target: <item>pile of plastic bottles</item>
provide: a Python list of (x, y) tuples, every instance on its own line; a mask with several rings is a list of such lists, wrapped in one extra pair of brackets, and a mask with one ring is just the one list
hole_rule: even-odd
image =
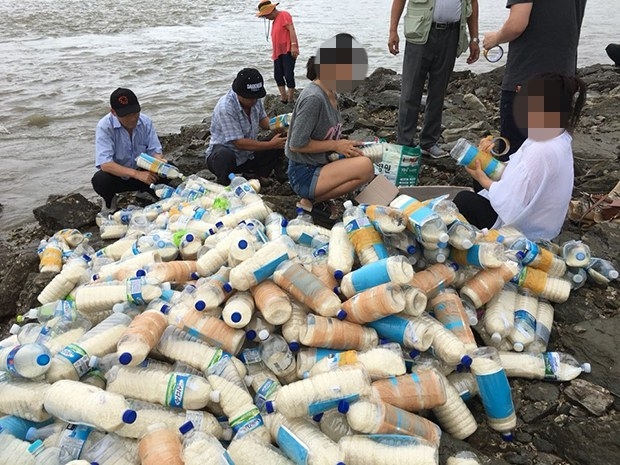
[[(344, 220), (328, 230), (318, 226), (302, 211), (291, 221), (266, 207), (254, 184), (234, 175), (229, 189), (192, 175), (176, 189), (154, 185), (162, 200), (144, 208), (124, 209), (100, 221), (101, 234), (116, 239), (96, 252), (78, 230), (63, 230), (40, 245), (41, 269), (58, 273), (37, 297), (41, 305), (24, 314), (8, 339), (0, 341), (0, 431), (0, 463), (23, 464), (258, 464), (437, 464), (441, 431), (463, 440), (479, 427), (467, 403), (481, 401), (490, 427), (508, 439), (517, 423), (508, 377), (569, 381), (590, 368), (566, 353), (546, 352), (556, 302), (562, 302), (588, 279), (603, 284), (619, 276), (609, 261), (592, 257), (588, 246), (580, 242), (534, 244), (514, 229), (480, 231), (468, 223), (445, 197), (425, 203), (401, 194), (389, 206), (345, 204)], [(478, 464), (476, 457), (464, 452), (448, 459), (450, 465)]]

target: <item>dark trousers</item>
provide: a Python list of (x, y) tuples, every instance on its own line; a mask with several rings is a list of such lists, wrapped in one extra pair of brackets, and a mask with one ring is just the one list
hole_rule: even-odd
[(620, 44), (609, 44), (605, 49), (609, 57), (613, 61), (614, 61), (615, 66), (616, 66), (620, 67)]
[(279, 87), (285, 86), (291, 89), (295, 88), (295, 82), (294, 71), (296, 59), (292, 57), (291, 52), (279, 56), (274, 61), (274, 79)]
[(133, 191), (140, 191), (147, 192), (156, 197), (154, 191), (146, 184), (138, 180), (131, 178), (126, 180), (122, 178), (100, 170), (94, 174), (91, 180), (94, 191), (104, 199), (108, 208), (110, 207), (114, 195), (119, 193)]
[(398, 132), (397, 143), (401, 145), (414, 146), (415, 136), (423, 91), (425, 83), (428, 77), (428, 89), (425, 110), (424, 124), (419, 139), (420, 146), (425, 149), (430, 147), (438, 142), (441, 132), (441, 124), (445, 93), (455, 62), (459, 36), (459, 28), (439, 29), (432, 27), (426, 44), (414, 44), (406, 42), (403, 64), (401, 93), (398, 116)]
[(471, 191), (460, 191), (455, 197), (453, 201), (456, 205), (463, 216), (473, 225), (480, 229), (487, 228), (491, 228), (497, 220), (498, 216), (491, 205), (489, 200)]
[(208, 168), (217, 178), (218, 183), (226, 186), (230, 184), (229, 173), (244, 173), (254, 175), (260, 177), (268, 177), (277, 166), (284, 156), (284, 149), (274, 149), (254, 152), (254, 158), (247, 161), (239, 166), (237, 165), (235, 153), (224, 145), (215, 145), (211, 153), (206, 159), (206, 163)]

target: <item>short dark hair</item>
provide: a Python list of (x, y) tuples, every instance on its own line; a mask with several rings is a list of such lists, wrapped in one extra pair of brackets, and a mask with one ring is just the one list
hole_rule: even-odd
[(318, 78), (319, 78), (319, 68), (315, 63), (315, 57), (313, 54), (308, 60), (306, 66), (306, 75), (307, 79), (313, 81)]

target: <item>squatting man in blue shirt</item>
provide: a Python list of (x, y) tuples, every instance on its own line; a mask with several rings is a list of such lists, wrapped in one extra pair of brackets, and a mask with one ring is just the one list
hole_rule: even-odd
[(94, 175), (91, 181), (95, 192), (102, 197), (102, 213), (109, 213), (116, 210), (116, 194), (123, 192), (134, 191), (147, 193), (154, 197), (154, 193), (149, 186), (158, 181), (157, 175), (148, 171), (142, 170), (137, 167), (136, 160), (140, 154), (144, 153), (163, 160), (162, 153), (162, 148), (151, 119), (147, 116), (140, 113), (141, 107), (135, 94), (128, 88), (118, 88), (110, 96), (110, 113), (103, 117), (97, 124), (95, 141), (95, 165), (98, 170)]

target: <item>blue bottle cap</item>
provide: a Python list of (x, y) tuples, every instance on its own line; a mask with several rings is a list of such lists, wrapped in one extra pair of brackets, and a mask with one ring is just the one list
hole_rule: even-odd
[(238, 241), (238, 246), (241, 250), (245, 250), (248, 246), (248, 242), (246, 240), (242, 239)]
[(35, 439), (38, 433), (37, 428), (33, 427), (29, 427), (25, 435), (25, 439), (30, 442), (33, 442)]
[(321, 248), (317, 250), (316, 253), (317, 256), (323, 256), (327, 254), (325, 253), (327, 253), (325, 249)]
[(228, 293), (231, 292), (232, 292), (233, 288), (230, 282), (226, 282), (223, 286), (223, 290)]
[(171, 289), (162, 289), (162, 292), (160, 298), (165, 301), (170, 302), (174, 295), (174, 291)]
[(119, 357), (119, 362), (123, 365), (127, 365), (131, 362), (133, 358), (131, 354), (127, 352), (123, 352)]
[(413, 359), (420, 355), (420, 351), (413, 349), (407, 354)]
[(581, 252), (578, 252), (576, 255), (577, 260), (581, 260), (580, 261), (585, 259), (585, 253)]
[(343, 399), (338, 402), (338, 406), (337, 408), (338, 412), (342, 414), (346, 414), (349, 410), (349, 402)]
[(184, 435), (193, 429), (194, 429), (194, 426), (192, 422), (190, 421), (186, 421), (188, 422), (183, 423), (179, 428), (180, 433)]
[(275, 412), (275, 406), (273, 402), (274, 401), (266, 401), (265, 404), (265, 408), (266, 412), (270, 414)]
[(36, 359), (36, 361), (37, 365), (42, 366), (48, 365), (50, 362), (50, 356), (47, 354), (40, 354)]
[(415, 246), (411, 245), (410, 245), (408, 246), (407, 247), (407, 253), (411, 255), (413, 255), (416, 251), (417, 250)]
[(170, 312), (171, 306), (166, 304), (163, 304), (160, 308), (160, 312), (166, 315)]
[(341, 309), (337, 312), (336, 316), (339, 320), (343, 320), (346, 318), (347, 314), (347, 313), (345, 310)]
[(251, 341), (256, 339), (257, 335), (255, 330), (249, 329), (251, 330), (246, 331), (246, 339), (250, 340)]
[(228, 177), (231, 181), (232, 180), (236, 177), (234, 173), (229, 173)]
[(215, 225), (217, 229), (219, 229), (223, 227), (224, 227), (224, 223), (221, 221), (217, 221)]
[(461, 364), (465, 367), (470, 367), (472, 363), (472, 358), (468, 355), (464, 355), (461, 359)]
[(189, 233), (185, 235), (185, 241), (189, 242), (193, 242), (194, 240), (194, 235), (190, 233)]
[(300, 345), (297, 341), (293, 341), (289, 343), (289, 347), (291, 351), (295, 352), (299, 351), (300, 347)]
[(206, 304), (204, 301), (200, 300), (199, 300), (195, 302), (194, 306), (197, 311), (202, 311), (206, 308)]
[(313, 416), (312, 415), (312, 420), (318, 423), (319, 422), (320, 422), (323, 416), (323, 413), (320, 413)]
[(237, 323), (241, 321), (242, 317), (242, 315), (238, 312), (233, 312), (230, 317), (232, 322)]
[(135, 422), (137, 418), (137, 413), (136, 411), (131, 409), (126, 409), (128, 410), (125, 410), (122, 416), (122, 421), (127, 424), (131, 424)]
[(138, 269), (136, 272), (136, 277), (145, 277), (147, 273), (146, 274), (146, 270), (142, 269)]
[(343, 278), (344, 274), (341, 270), (336, 270), (335, 272), (334, 270), (334, 275), (335, 279), (340, 280)]
[(199, 273), (195, 272), (193, 272), (190, 274), (190, 278), (193, 280), (196, 280), (200, 278), (200, 277)]
[(508, 442), (512, 442), (514, 438), (512, 432), (508, 432), (506, 433), (502, 433), (500, 434), (503, 440), (507, 441)]
[(27, 448), (29, 449), (27, 449), (29, 453), (33, 454), (42, 447), (44, 447), (43, 443), (42, 441), (38, 439)]

